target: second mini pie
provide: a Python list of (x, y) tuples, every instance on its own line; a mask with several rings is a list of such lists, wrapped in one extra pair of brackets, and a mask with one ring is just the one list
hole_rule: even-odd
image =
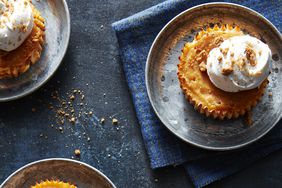
[(54, 180), (46, 180), (48, 181), (43, 181), (33, 186), (30, 187), (33, 188), (76, 188), (78, 187), (69, 183), (66, 183), (62, 181)]
[(200, 31), (195, 37), (193, 42), (185, 44), (180, 58), (180, 63), (178, 66), (178, 76), (182, 90), (188, 100), (199, 112), (211, 117), (220, 119), (229, 118), (236, 118), (243, 115), (256, 105), (261, 97), (268, 82), (267, 77), (269, 75), (271, 52), (268, 46), (259, 40), (243, 33), (239, 27), (234, 27), (227, 25), (220, 27), (216, 26)]
[(16, 77), (28, 70), (30, 66), (38, 61), (41, 55), (42, 50), (44, 42), (45, 30), (44, 20), (41, 16), (40, 12), (33, 6), (30, 0), (0, 0), (0, 78)]

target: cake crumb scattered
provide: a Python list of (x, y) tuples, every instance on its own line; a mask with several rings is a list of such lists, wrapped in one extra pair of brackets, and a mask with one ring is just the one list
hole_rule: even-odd
[(63, 128), (61, 127), (59, 127), (59, 131), (62, 132), (63, 132)]
[(218, 37), (215, 41), (215, 45), (218, 46), (225, 40), (221, 37), (219, 39)]
[(220, 47), (220, 51), (223, 55), (227, 55), (227, 54), (229, 50), (228, 48), (223, 49), (221, 48)]
[(73, 96), (72, 94), (70, 97), (70, 100), (74, 100), (75, 98), (74, 94)]
[(104, 124), (105, 122), (105, 118), (101, 118), (100, 121), (101, 124)]
[(201, 72), (205, 72), (207, 70), (205, 62), (204, 61), (199, 64), (199, 68)]
[(222, 56), (219, 56), (218, 59), (219, 62), (223, 61), (222, 60)]
[(256, 66), (257, 63), (256, 62), (255, 53), (253, 49), (249, 47), (248, 46), (245, 50), (246, 56), (251, 66)]
[(79, 149), (75, 149), (74, 153), (76, 156), (80, 156), (81, 155), (81, 151)]
[(74, 124), (76, 120), (75, 117), (72, 117), (70, 120), (71, 123)]
[(221, 71), (223, 75), (227, 76), (228, 75), (232, 73), (233, 71), (233, 67), (229, 66), (227, 67), (223, 67)]
[(112, 119), (112, 124), (115, 125), (119, 124), (118, 123), (118, 120), (115, 118)]

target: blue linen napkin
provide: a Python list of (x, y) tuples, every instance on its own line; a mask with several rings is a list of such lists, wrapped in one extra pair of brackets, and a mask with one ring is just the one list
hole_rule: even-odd
[[(144, 141), (150, 160), (152, 169), (173, 165), (183, 165), (196, 187), (202, 187), (206, 185), (236, 172), (257, 160), (277, 150), (282, 148), (282, 132), (281, 121), (271, 132), (258, 142), (240, 150), (224, 152), (215, 152), (199, 149), (184, 143), (169, 132), (161, 123), (156, 116), (151, 106), (146, 92), (145, 79), (145, 67), (147, 55), (154, 39), (165, 24), (175, 16), (181, 12), (195, 5), (214, 1), (200, 0), (169, 0), (160, 4), (112, 24), (113, 29), (116, 31), (120, 49), (120, 53), (126, 78), (132, 97)], [(277, 0), (266, 1), (264, 0), (233, 0), (224, 2), (231, 2), (243, 5), (251, 8), (261, 13), (268, 19), (282, 32), (282, 0)]]

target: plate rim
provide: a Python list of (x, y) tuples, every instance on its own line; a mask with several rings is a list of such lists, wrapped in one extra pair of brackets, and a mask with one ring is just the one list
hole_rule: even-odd
[(79, 161), (71, 159), (65, 158), (45, 158), (47, 159), (43, 159), (32, 162), (25, 165), (18, 169), (6, 178), (4, 182), (0, 185), (0, 188), (1, 188), (14, 176), (21, 171), (29, 167), (43, 162), (54, 161), (61, 161), (74, 163), (85, 166), (88, 168), (89, 168), (94, 171), (105, 179), (112, 187), (112, 188), (116, 188), (116, 187), (110, 179), (104, 174), (100, 171), (94, 167), (84, 162)]
[(234, 3), (222, 2), (213, 2), (211, 3), (206, 3), (191, 7), (186, 10), (185, 10), (178, 14), (174, 17), (163, 27), (154, 40), (151, 46), (147, 57), (145, 69), (145, 81), (147, 94), (151, 105), (155, 113), (164, 126), (172, 133), (178, 138), (186, 143), (190, 144), (199, 148), (200, 148), (213, 151), (227, 151), (232, 150), (239, 149), (246, 146), (251, 144), (258, 140), (264, 136), (275, 127), (282, 117), (282, 113), (279, 114), (281, 115), (277, 119), (267, 130), (257, 137), (247, 142), (240, 144), (232, 146), (217, 147), (209, 146), (208, 146), (191, 141), (185, 138), (174, 131), (171, 127), (166, 125), (166, 122), (158, 112), (154, 102), (153, 101), (152, 91), (151, 90), (149, 86), (149, 65), (151, 61), (151, 56), (153, 49), (154, 49), (157, 42), (165, 30), (170, 27), (170, 25), (174, 22), (180, 17), (186, 14), (189, 14), (190, 11), (203, 7), (218, 5), (228, 5), (243, 9), (244, 9), (249, 12), (254, 14), (259, 17), (268, 24), (277, 35), (280, 36), (280, 40), (282, 41), (282, 35), (276, 27), (266, 18), (263, 15), (256, 11), (252, 9), (242, 5)]
[(52, 72), (51, 72), (49, 76), (48, 76), (38, 85), (28, 90), (17, 95), (12, 96), (3, 98), (0, 98), (0, 103), (12, 101), (22, 98), (38, 90), (39, 89), (49, 81), (54, 75), (60, 66), (66, 54), (69, 44), (71, 29), (71, 21), (69, 9), (66, 0), (61, 0), (63, 4), (64, 9), (66, 13), (67, 25), (67, 29), (66, 42), (64, 47), (63, 45), (63, 50), (59, 58), (59, 62)]

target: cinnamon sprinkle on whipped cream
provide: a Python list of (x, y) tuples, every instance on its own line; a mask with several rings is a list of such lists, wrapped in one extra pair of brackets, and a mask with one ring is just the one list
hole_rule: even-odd
[(269, 74), (271, 65), (271, 51), (267, 44), (254, 37), (247, 35), (241, 36), (235, 36), (230, 38), (223, 41), (220, 46), (211, 50), (208, 55), (207, 62), (207, 72), (212, 83), (217, 87), (222, 90), (229, 92), (236, 92), (240, 91), (253, 89), (260, 86), (261, 83), (266, 79)]
[(0, 0), (0, 50), (6, 51), (8, 52), (14, 50), (20, 46), (25, 40), (28, 37), (32, 30), (33, 26), (33, 15), (31, 5), (29, 0)]

